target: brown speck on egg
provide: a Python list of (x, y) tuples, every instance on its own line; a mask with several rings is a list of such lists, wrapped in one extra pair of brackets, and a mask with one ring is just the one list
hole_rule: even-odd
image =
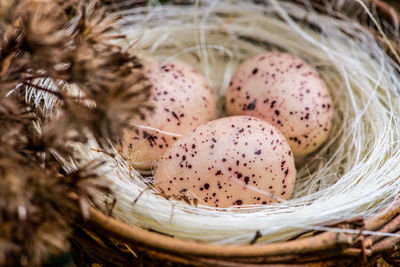
[(233, 203), (236, 205), (242, 205), (243, 203), (243, 201), (241, 200), (237, 200)]
[(257, 99), (254, 100), (254, 101), (247, 105), (247, 110), (254, 110), (256, 107), (256, 103)]

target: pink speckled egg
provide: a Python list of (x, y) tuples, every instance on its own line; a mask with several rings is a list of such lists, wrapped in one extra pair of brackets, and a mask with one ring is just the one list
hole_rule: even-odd
[(227, 113), (231, 115), (249, 115), (264, 119), (279, 129), (287, 139), (295, 156), (303, 156), (316, 150), (327, 138), (332, 125), (332, 101), (327, 87), (316, 71), (308, 64), (291, 54), (284, 53), (266, 52), (258, 55), (242, 63), (237, 69), (232, 79), (226, 95), (226, 105)]
[(153, 64), (146, 68), (145, 73), (153, 85), (151, 100), (154, 105), (154, 110), (143, 117), (134, 118), (131, 123), (135, 130), (125, 130), (123, 139), (125, 147), (128, 147), (128, 156), (131, 161), (137, 168), (142, 169), (150, 168), (164, 153), (180, 136), (191, 131), (196, 127), (209, 121), (215, 118), (216, 114), (216, 100), (213, 91), (202, 74), (189, 66), (182, 63), (175, 62), (164, 64)]
[(264, 120), (247, 116), (235, 116), (219, 119), (198, 127), (190, 133), (180, 138), (166, 153), (155, 170), (154, 178), (156, 187), (162, 193), (180, 199), (187, 199), (191, 201), (217, 207), (229, 207), (234, 205), (257, 204), (267, 204), (282, 199), (290, 198), (295, 183), (296, 171), (293, 157), (290, 147), (282, 134), (273, 126)]

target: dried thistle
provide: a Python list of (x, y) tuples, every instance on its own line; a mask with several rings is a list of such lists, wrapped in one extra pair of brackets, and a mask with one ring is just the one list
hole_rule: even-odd
[[(96, 162), (70, 173), (63, 172), (63, 167), (54, 156), (74, 157), (68, 142), (87, 142), (86, 135), (90, 131), (102, 146), (107, 146), (110, 140), (117, 141), (127, 121), (134, 113), (143, 113), (143, 109), (151, 109), (147, 102), (150, 92), (150, 86), (142, 73), (140, 61), (133, 55), (113, 44), (112, 40), (124, 37), (114, 33), (118, 17), (107, 14), (97, 2), (37, 0), (0, 0), (0, 222), (0, 265), (39, 265), (49, 254), (66, 250), (73, 222), (87, 213), (87, 206), (92, 196), (100, 191), (109, 192), (108, 188), (96, 174), (96, 169), (102, 162)], [(43, 105), (25, 102), (25, 91), (27, 87), (42, 92), (58, 100), (57, 115), (49, 119)], [(68, 85), (77, 85), (84, 95), (83, 99), (68, 95)], [(42, 86), (37, 83), (38, 79), (50, 79), (60, 85), (58, 89), (51, 86)]]

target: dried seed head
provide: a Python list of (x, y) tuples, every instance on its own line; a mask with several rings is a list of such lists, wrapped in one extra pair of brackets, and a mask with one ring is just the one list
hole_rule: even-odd
[[(136, 57), (111, 44), (110, 40), (122, 37), (113, 34), (118, 17), (108, 15), (96, 4), (80, 4), (75, 0), (60, 1), (44, 0), (0, 0), (0, 222), (0, 265), (39, 265), (47, 255), (67, 249), (72, 224), (83, 214), (87, 214), (88, 201), (99, 191), (110, 192), (107, 186), (95, 172), (102, 162), (94, 162), (72, 172), (65, 172), (62, 165), (54, 155), (75, 159), (68, 142), (87, 142), (86, 133), (91, 131), (101, 145), (106, 146), (110, 139), (117, 140), (125, 121), (129, 119), (131, 113), (152, 108), (147, 102), (150, 86), (141, 72), (141, 65)], [(26, 87), (58, 99), (57, 116), (49, 118), (41, 102), (25, 103), (25, 91)], [(68, 95), (66, 89), (72, 84), (77, 85), (84, 96), (84, 100)], [(46, 84), (39, 81), (53, 81)]]

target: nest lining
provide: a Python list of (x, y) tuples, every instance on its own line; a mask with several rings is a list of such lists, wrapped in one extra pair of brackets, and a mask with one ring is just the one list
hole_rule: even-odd
[[(181, 238), (198, 240), (220, 244), (245, 244), (251, 242), (257, 230), (263, 236), (256, 241), (262, 243), (286, 240), (306, 230), (313, 229), (321, 230), (326, 221), (362, 216), (367, 217), (393, 202), (400, 190), (400, 169), (399, 122), (400, 108), (398, 88), (400, 77), (396, 70), (399, 66), (387, 56), (368, 31), (355, 21), (347, 18), (320, 14), (291, 3), (272, 0), (262, 5), (246, 1), (202, 1), (200, 6), (178, 6), (168, 5), (136, 8), (124, 11), (122, 32), (129, 39), (119, 45), (125, 46), (134, 42), (134, 52), (144, 57), (167, 61), (176, 59), (187, 63), (203, 72), (216, 92), (217, 96), (222, 99), (236, 66), (243, 60), (255, 54), (268, 50), (288, 51), (305, 60), (318, 70), (327, 84), (334, 102), (334, 124), (329, 138), (323, 147), (296, 166), (298, 171), (295, 189), (291, 200), (266, 206), (248, 206), (240, 208), (239, 213), (236, 206), (223, 211), (200, 204), (196, 206), (177, 201), (164, 199), (148, 186), (152, 179), (144, 178), (114, 151), (115, 158), (92, 149), (97, 147), (94, 141), (88, 146), (76, 144), (75, 148), (81, 159), (80, 165), (99, 158), (108, 162), (99, 171), (112, 184), (115, 194), (111, 196), (102, 195), (94, 202), (105, 212), (109, 212), (110, 204), (116, 198), (111, 215), (121, 221)], [(67, 169), (74, 169), (79, 163), (67, 162)]]

